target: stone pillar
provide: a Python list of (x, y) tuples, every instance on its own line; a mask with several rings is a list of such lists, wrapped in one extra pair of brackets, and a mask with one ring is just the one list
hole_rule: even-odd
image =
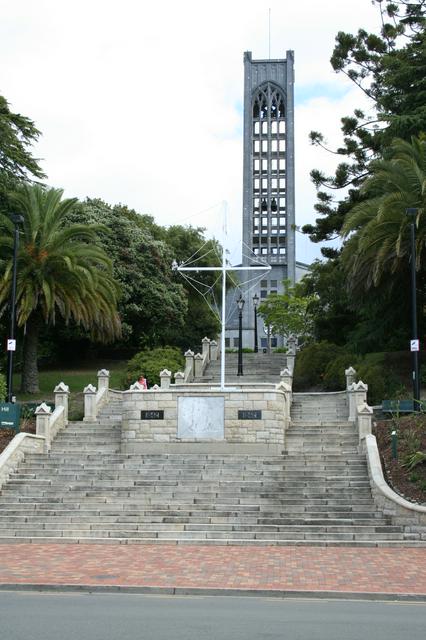
[(356, 371), (353, 367), (349, 367), (349, 368), (345, 370), (346, 382), (346, 389), (350, 389), (349, 388), (355, 381), (356, 375)]
[(185, 381), (190, 382), (192, 382), (194, 377), (194, 352), (190, 350), (187, 350), (184, 355), (186, 360), (185, 367)]
[(203, 373), (203, 357), (204, 356), (199, 353), (194, 356), (194, 374), (195, 378), (199, 378), (202, 377)]
[(92, 422), (96, 420), (96, 387), (90, 384), (85, 387), (83, 391), (84, 395), (84, 422)]
[(210, 360), (212, 361), (216, 361), (218, 358), (218, 345), (217, 341), (213, 340), (210, 343)]
[[(175, 385), (183, 385), (185, 381), (184, 380), (185, 376), (183, 372), (177, 371), (174, 376), (175, 381)], [(199, 354), (202, 359), (202, 357), (199, 353), (198, 356)]]
[[(292, 396), (292, 391), (291, 387), (287, 384), (282, 381), (274, 387), (277, 390), (284, 391), (284, 418), (285, 430), (289, 426), (291, 421), (290, 417), (290, 413)], [(286, 435), (284, 431), (284, 445), (286, 440)]]
[(293, 376), (294, 370), (295, 358), (295, 354), (288, 352), (286, 357), (287, 365), (286, 369), (290, 372), (291, 376)]
[(292, 388), (292, 383), (293, 379), (292, 372), (287, 368), (280, 372), (280, 381), (284, 383)]
[(62, 406), (64, 407), (65, 425), (68, 421), (68, 407), (69, 391), (69, 387), (62, 382), (61, 382), (54, 388), (55, 404), (55, 408)]
[(353, 383), (348, 390), (349, 404), (349, 416), (348, 420), (355, 423), (357, 416), (357, 407), (367, 402), (367, 396), (368, 386), (361, 381), (357, 383)]
[(45, 452), (49, 451), (51, 446), (50, 430), (49, 426), (50, 422), (50, 418), (52, 414), (50, 407), (44, 403), (43, 403), (37, 407), (35, 411), (36, 421), (36, 435), (41, 436), (45, 438)]
[(296, 351), (297, 339), (293, 336), (289, 336), (289, 337), (287, 340), (288, 354), (292, 355), (296, 355)]
[(202, 340), (202, 354), (204, 361), (205, 359), (206, 364), (209, 363), (210, 357), (210, 339), (206, 337), (205, 336)]
[(162, 389), (168, 389), (170, 388), (172, 372), (164, 368), (164, 370), (160, 372), (161, 388)]
[(357, 419), (359, 438), (359, 443), (364, 440), (366, 436), (372, 434), (372, 423), (373, 409), (365, 402), (357, 407)]
[(103, 369), (99, 371), (98, 371), (97, 375), (98, 381), (98, 389), (100, 390), (104, 388), (109, 389), (109, 381), (110, 373), (107, 369)]

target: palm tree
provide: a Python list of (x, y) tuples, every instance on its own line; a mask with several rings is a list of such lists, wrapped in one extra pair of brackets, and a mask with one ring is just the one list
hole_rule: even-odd
[(373, 162), (371, 166), (372, 175), (366, 180), (361, 190), (365, 200), (353, 207), (346, 217), (342, 230), (342, 236), (348, 238), (342, 253), (342, 259), (351, 287), (368, 289), (379, 284), (385, 277), (407, 266), (410, 249), (409, 219), (405, 212), (408, 207), (418, 209), (416, 241), (417, 259), (416, 269), (420, 268), (426, 237), (426, 220), (424, 215), (426, 199), (426, 137), (419, 138), (413, 137), (410, 142), (398, 138), (393, 141), (387, 158)]
[[(97, 233), (102, 227), (98, 225), (65, 225), (65, 215), (76, 204), (76, 199), (62, 199), (63, 190), (43, 187), (39, 185), (25, 185), (10, 195), (16, 211), (24, 217), (18, 257), (17, 298), (17, 325), (25, 327), (21, 391), (33, 394), (38, 391), (37, 355), (39, 334), (42, 324), (54, 324), (58, 315), (67, 323), (71, 320), (89, 330), (94, 338), (108, 341), (120, 335), (120, 322), (116, 307), (119, 287), (113, 278), (111, 262), (105, 253), (97, 244)], [(2, 261), (0, 283), (0, 311), (4, 310), (8, 303), (10, 294), (12, 267), (13, 223), (7, 216), (0, 214), (0, 228), (2, 232), (0, 247)]]

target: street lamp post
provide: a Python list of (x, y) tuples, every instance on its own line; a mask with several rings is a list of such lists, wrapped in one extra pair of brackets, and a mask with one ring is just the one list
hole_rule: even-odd
[(24, 218), (20, 215), (14, 213), (11, 217), (14, 224), (14, 236), (13, 259), (12, 281), (10, 311), (10, 329), (8, 343), (8, 378), (7, 387), (8, 391), (7, 396), (7, 402), (12, 402), (13, 394), (13, 355), (15, 348), (15, 335), (16, 313), (16, 291), (17, 269), (17, 257), (19, 242), (19, 232), (18, 225), (24, 221)]
[(411, 241), (411, 290), (412, 312), (412, 333), (410, 346), (412, 354), (412, 373), (413, 387), (414, 407), (415, 411), (420, 409), (420, 388), (419, 365), (419, 348), (417, 324), (417, 307), (416, 284), (416, 256), (415, 233), (415, 222), (418, 211), (416, 208), (409, 208), (405, 211), (411, 219), (410, 223)]
[(242, 348), (242, 313), (244, 306), (245, 302), (240, 293), (240, 297), (237, 301), (238, 308), (239, 312), (239, 331), (238, 354), (238, 363), (237, 376), (243, 376)]
[(256, 292), (253, 297), (254, 315), (254, 352), (258, 354), (258, 336), (257, 317), (257, 309), (259, 302), (259, 297)]

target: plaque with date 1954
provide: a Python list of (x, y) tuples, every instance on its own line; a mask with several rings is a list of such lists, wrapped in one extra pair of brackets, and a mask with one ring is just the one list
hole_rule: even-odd
[(164, 418), (164, 410), (141, 410), (141, 420), (163, 420)]
[(238, 419), (241, 420), (261, 420), (262, 418), (262, 411), (260, 410), (239, 410), (238, 413)]

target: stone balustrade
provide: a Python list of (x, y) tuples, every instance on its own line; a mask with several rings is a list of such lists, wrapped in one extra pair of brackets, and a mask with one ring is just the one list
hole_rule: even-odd
[(36, 435), (44, 438), (45, 445), (44, 447), (45, 451), (49, 451), (52, 443), (58, 432), (64, 428), (68, 422), (68, 407), (69, 387), (61, 382), (54, 388), (55, 404), (55, 408), (52, 413), (51, 407), (42, 402), (35, 410), (36, 422)]
[(185, 358), (185, 362), (184, 381), (190, 383), (194, 380), (194, 352), (190, 350), (184, 353)]
[(357, 409), (358, 407), (367, 403), (367, 399), (368, 385), (361, 381), (356, 382), (352, 383), (347, 390), (348, 397), (349, 411), (348, 421), (352, 422), (356, 422), (357, 418)]
[(96, 421), (99, 410), (108, 402), (109, 396), (109, 381), (110, 373), (106, 369), (102, 369), (97, 373), (98, 381), (98, 391), (95, 386), (90, 384), (85, 387), (83, 391), (84, 397), (84, 416), (83, 420), (86, 422), (91, 422)]
[(0, 455), (0, 489), (7, 481), (9, 477), (17, 468), (21, 461), (23, 461), (27, 453), (41, 453), (45, 452), (45, 438), (40, 436), (27, 433), (18, 433), (11, 441)]

